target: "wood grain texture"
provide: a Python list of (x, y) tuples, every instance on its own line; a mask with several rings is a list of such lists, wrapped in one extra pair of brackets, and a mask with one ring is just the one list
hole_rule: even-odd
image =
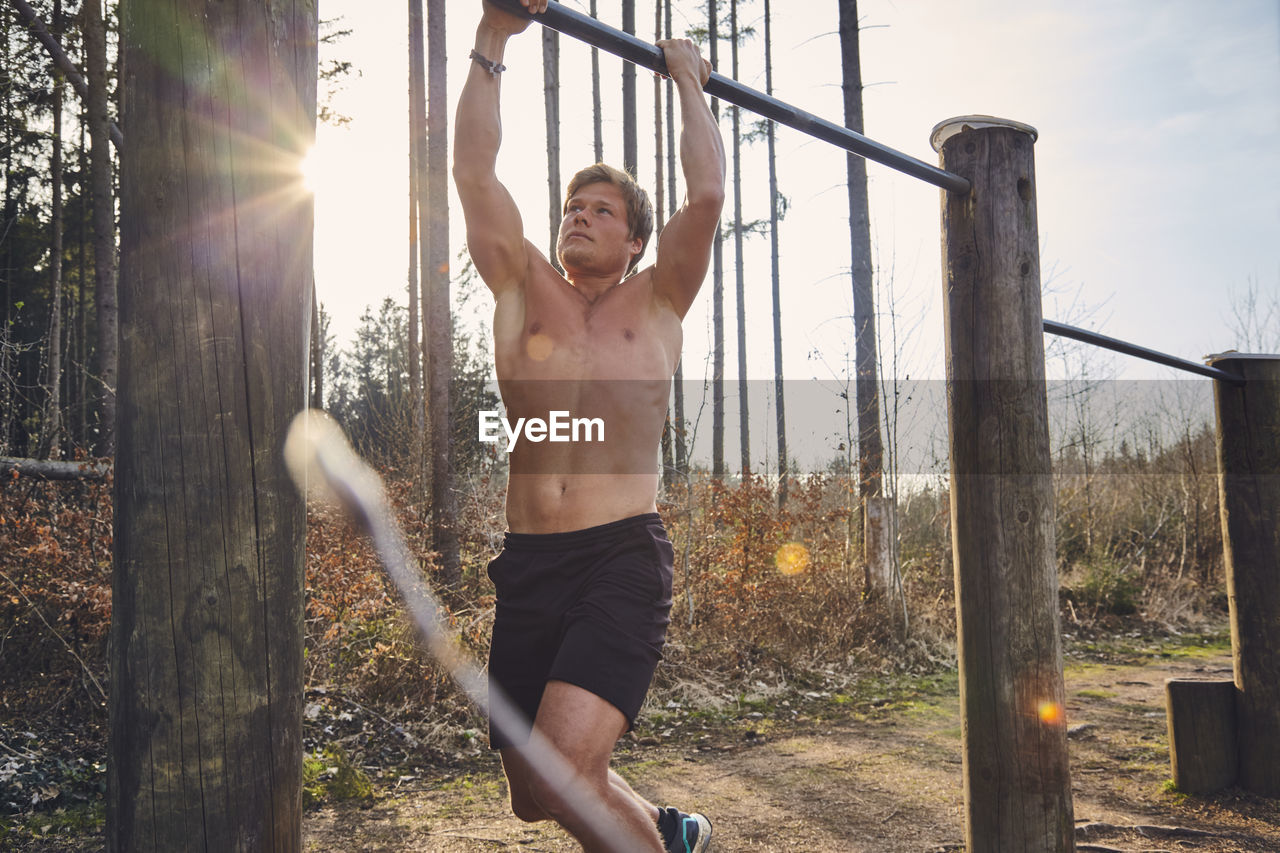
[(314, 136), (317, 12), (315, 2), (217, 2), (137, 0), (122, 5), (125, 123), (129, 142), (122, 154), (119, 434), (117, 458), (108, 789), (108, 850), (296, 851), (301, 846), (301, 737), (304, 508), (284, 469), (280, 450), (289, 421), (304, 405), (311, 289), (312, 203), (301, 186), (297, 163)]
[(1264, 359), (1223, 357), (1214, 365), (1244, 377), (1247, 382), (1239, 388), (1215, 381), (1220, 507), (1232, 634), (1240, 749), (1239, 785), (1245, 790), (1271, 797), (1280, 797), (1280, 356)]
[(1236, 783), (1238, 764), (1237, 757), (1236, 690), (1233, 680), (1167, 679), (1166, 684), (1166, 707), (1172, 776), (1179, 791), (1198, 794), (1215, 792)]
[(943, 253), (952, 509), (963, 727), (967, 849), (986, 851), (1065, 851), (1073, 849), (1073, 817), (1063, 705), (1062, 659), (1058, 619), (1053, 497), (1046, 401), (1032, 136), (1012, 128), (998, 127), (963, 131), (942, 144), (942, 167), (971, 181), (970, 194), (943, 193)]

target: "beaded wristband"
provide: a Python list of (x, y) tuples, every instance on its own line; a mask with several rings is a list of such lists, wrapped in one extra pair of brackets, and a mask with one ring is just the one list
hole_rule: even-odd
[(469, 59), (479, 64), (493, 76), (506, 70), (505, 66), (487, 58), (474, 49), (472, 49), (469, 55)]

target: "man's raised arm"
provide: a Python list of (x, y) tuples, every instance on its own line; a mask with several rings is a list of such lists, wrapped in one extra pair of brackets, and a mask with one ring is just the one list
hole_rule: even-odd
[[(468, 249), (478, 272), (494, 294), (523, 285), (528, 262), (521, 218), (513, 200), (496, 175), (496, 161), (501, 139), (501, 125), (499, 107), (501, 66), (508, 38), (525, 30), (530, 21), (505, 13), (485, 1), (482, 19), (477, 30), (470, 71), (459, 99), (455, 121), (453, 173), (466, 221)], [(545, 11), (546, 0), (520, 0), (531, 12)]]
[(663, 50), (669, 72), (679, 96), (681, 120), (680, 159), (686, 185), (686, 199), (659, 235), (654, 280), (655, 292), (669, 300), (680, 318), (687, 313), (705, 277), (725, 195), (725, 153), (719, 129), (702, 90), (712, 70), (691, 42), (684, 40), (665, 40), (657, 43)]

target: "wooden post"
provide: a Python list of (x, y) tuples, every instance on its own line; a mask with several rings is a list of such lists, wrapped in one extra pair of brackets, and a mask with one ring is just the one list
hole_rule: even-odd
[(127, 144), (121, 154), (121, 225), (119, 438), (115, 474), (115, 524), (106, 849), (110, 851), (297, 851), (301, 849), (302, 700), (304, 507), (286, 471), (280, 450), (291, 418), (305, 406), (312, 261), (312, 203), (297, 167), (315, 132), (317, 4), (276, 0), (134, 0), (122, 6), (121, 46)]
[(1027, 125), (985, 117), (965, 117), (938, 124), (931, 138), (945, 169), (971, 181), (969, 194), (943, 192), (942, 218), (952, 526), (956, 586), (967, 849), (977, 852), (1074, 850), (1074, 826), (1065, 724), (1054, 529), (1054, 502), (1047, 417), (1033, 147), (1037, 133)]
[(1211, 357), (1210, 364), (1245, 378), (1243, 387), (1215, 381), (1220, 506), (1232, 637), (1239, 746), (1239, 786), (1267, 797), (1280, 797), (1280, 355), (1249, 355), (1232, 353)]
[(1172, 679), (1166, 679), (1166, 704), (1171, 767), (1174, 783), (1180, 791), (1193, 794), (1211, 793), (1235, 784), (1237, 777), (1236, 689), (1233, 680)]

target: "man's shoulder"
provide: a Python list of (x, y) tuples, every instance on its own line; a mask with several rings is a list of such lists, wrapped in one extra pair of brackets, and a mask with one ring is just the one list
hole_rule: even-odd
[(628, 283), (633, 283), (636, 290), (648, 298), (655, 311), (674, 313), (679, 320), (682, 316), (673, 303), (667, 291), (658, 287), (658, 264), (655, 259), (655, 262), (637, 272), (627, 279)]

